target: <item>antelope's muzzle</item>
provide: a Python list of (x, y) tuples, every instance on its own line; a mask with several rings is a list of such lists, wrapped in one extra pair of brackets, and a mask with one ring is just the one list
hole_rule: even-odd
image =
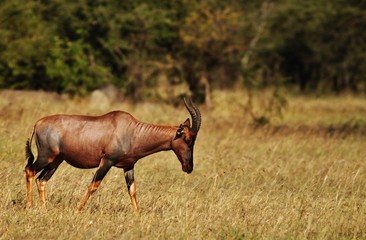
[(186, 159), (182, 165), (182, 167), (183, 171), (189, 174), (193, 171), (193, 149), (189, 149), (187, 152), (186, 157)]

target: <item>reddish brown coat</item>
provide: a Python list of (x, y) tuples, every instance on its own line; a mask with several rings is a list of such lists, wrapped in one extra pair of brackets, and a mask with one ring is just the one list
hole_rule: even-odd
[[(28, 162), (25, 169), (27, 184), (27, 205), (32, 206), (32, 186), (33, 178), (38, 172), (42, 171), (36, 179), (42, 205), (45, 206), (46, 202), (45, 192), (46, 184), (63, 160), (77, 168), (98, 168), (91, 184), (79, 207), (80, 211), (90, 196), (98, 187), (106, 174), (112, 166), (124, 169), (127, 186), (133, 206), (137, 211), (137, 204), (135, 195), (136, 187), (134, 181), (134, 165), (140, 159), (155, 152), (173, 150), (181, 163), (183, 171), (191, 173), (193, 169), (193, 147), (201, 122), (201, 116), (197, 107), (189, 100), (185, 104), (192, 117), (193, 123), (191, 128), (189, 118), (178, 127), (170, 126), (161, 126), (144, 123), (137, 120), (128, 113), (121, 111), (114, 111), (101, 116), (59, 115), (48, 116), (39, 120), (34, 127), (31, 138), (27, 140), (26, 153)], [(38, 151), (37, 160), (33, 162), (34, 158), (31, 148), (31, 143), (34, 136)]]

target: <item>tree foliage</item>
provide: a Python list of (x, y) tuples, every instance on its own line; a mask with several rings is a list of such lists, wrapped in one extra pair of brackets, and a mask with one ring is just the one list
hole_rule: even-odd
[(366, 43), (366, 34), (362, 29), (366, 22), (365, 5), (360, 1), (348, 1), (344, 0), (332, 1), (299, 1), (284, 0), (281, 4), (277, 4), (269, 21), (269, 28), (258, 52), (258, 62), (267, 66), (272, 74), (280, 73), (285, 78), (287, 83), (298, 85), (301, 90), (340, 91), (348, 90), (357, 91), (366, 91), (365, 83)]
[[(0, 2), (0, 88), (31, 89), (42, 89), (84, 95), (96, 88), (111, 83), (123, 89), (124, 93), (137, 100), (158, 95), (156, 88), (166, 85), (186, 84), (195, 97), (209, 103), (209, 95), (212, 88), (231, 88), (241, 81), (246, 88), (272, 86), (297, 86), (304, 91), (366, 91), (366, 34), (363, 28), (366, 24), (365, 5), (362, 1), (338, 0), (334, 1), (314, 0), (300, 2), (294, 0), (262, 1), (220, 1), (206, 0), (148, 1), (82, 0), (78, 1), (50, 0), (5, 0)], [(159, 79), (167, 79), (163, 84)]]

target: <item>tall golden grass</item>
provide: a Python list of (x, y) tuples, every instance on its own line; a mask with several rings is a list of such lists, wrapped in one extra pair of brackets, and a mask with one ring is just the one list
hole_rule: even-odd
[(210, 110), (201, 107), (203, 122), (195, 147), (195, 169), (191, 175), (184, 174), (178, 161), (172, 152), (162, 152), (142, 159), (134, 166), (137, 185), (137, 197), (141, 210), (140, 214), (135, 214), (131, 206), (124, 180), (123, 172), (119, 169), (112, 169), (80, 214), (74, 212), (96, 169), (80, 170), (63, 163), (47, 185), (48, 210), (44, 211), (40, 208), (37, 191), (34, 187), (35, 206), (31, 209), (25, 209), (24, 146), (35, 121), (46, 115), (58, 113), (79, 114), (98, 114), (117, 109), (128, 111), (140, 120), (157, 124), (178, 125), (189, 116), (183, 105), (175, 107), (158, 103), (143, 103), (134, 105), (124, 101), (113, 104), (107, 109), (96, 110), (90, 106), (88, 99), (72, 99), (47, 93), (2, 91), (0, 95), (0, 175), (2, 183), (0, 190), (0, 239), (225, 239), (366, 239), (366, 101), (363, 97), (345, 96), (316, 98), (288, 96), (289, 105), (282, 119), (273, 119), (271, 126), (259, 127), (252, 126), (249, 117), (245, 115), (242, 105), (245, 101), (245, 94), (241, 92), (214, 92), (213, 97), (214, 108)]

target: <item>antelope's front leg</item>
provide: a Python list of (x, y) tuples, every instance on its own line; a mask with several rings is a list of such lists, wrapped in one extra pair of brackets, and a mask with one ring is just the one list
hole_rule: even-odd
[(134, 181), (134, 169), (129, 169), (131, 170), (124, 170), (125, 178), (128, 190), (128, 192), (130, 196), (131, 202), (135, 211), (139, 211), (139, 209), (137, 204), (136, 195), (136, 185)]
[(102, 159), (98, 168), (91, 183), (88, 188), (82, 200), (79, 205), (78, 210), (79, 211), (81, 211), (84, 206), (92, 194), (97, 190), (101, 183), (101, 182), (105, 176), (112, 166), (113, 165), (112, 161), (108, 159), (102, 158)]

